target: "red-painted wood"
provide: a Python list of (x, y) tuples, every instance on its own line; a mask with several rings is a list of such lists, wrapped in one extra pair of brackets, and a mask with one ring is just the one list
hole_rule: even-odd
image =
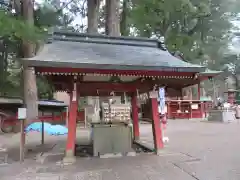
[(104, 91), (111, 92), (109, 91), (128, 92), (132, 92), (136, 90), (136, 88), (145, 88), (149, 87), (149, 83), (139, 83), (141, 82), (135, 83), (118, 83), (100, 82), (90, 82), (84, 83), (86, 82), (82, 82), (77, 85), (82, 88), (81, 89), (80, 93), (82, 91), (84, 92), (93, 90), (94, 91), (98, 90), (100, 91)]
[(72, 104), (71, 102), (72, 100), (73, 92), (69, 92), (68, 95), (69, 93), (70, 102), (69, 103), (68, 112), (68, 116), (66, 118), (66, 122), (67, 128), (69, 126), (69, 122), (70, 112)]
[[(200, 117), (193, 117), (196, 118), (203, 118), (205, 113), (204, 112), (204, 105), (201, 101), (200, 106), (200, 110), (199, 108), (200, 112), (198, 110), (198, 112), (200, 115)], [(198, 87), (198, 100), (200, 100), (201, 96), (201, 87), (199, 82)]]
[(70, 103), (71, 103), (69, 111), (68, 128), (68, 133), (67, 140), (66, 151), (70, 150), (70, 151), (74, 152), (75, 148), (76, 134), (76, 128), (77, 114), (78, 106), (78, 102), (72, 98)]
[[(146, 81), (140, 82), (142, 81), (135, 81), (133, 82), (118, 83), (104, 82), (78, 82), (77, 84), (79, 91), (79, 95), (80, 93), (82, 97), (82, 94), (89, 96), (96, 95), (100, 95), (98, 96), (104, 95), (102, 96), (109, 95), (110, 91), (123, 92), (134, 92), (137, 88), (140, 92), (140, 90), (144, 92), (148, 91), (151, 89), (152, 89), (154, 82)], [(57, 82), (53, 80), (53, 84), (55, 85), (55, 90), (63, 90), (70, 89), (70, 86), (68, 81)]]
[(158, 107), (158, 102), (157, 98), (152, 98), (151, 100), (152, 116), (152, 121), (153, 119), (152, 124), (153, 132), (154, 144), (154, 148), (156, 152), (157, 154), (158, 152), (158, 151), (164, 147), (164, 145), (162, 139), (162, 132), (160, 120), (159, 116)]
[[(212, 105), (211, 107), (212, 102), (204, 102), (198, 101), (196, 100), (192, 102), (191, 100), (187, 101), (188, 100), (183, 100), (185, 101), (180, 103), (176, 101), (167, 101), (168, 105), (168, 109), (167, 118), (170, 119), (182, 119), (199, 118), (203, 118), (209, 109), (211, 109)], [(191, 109), (191, 104), (198, 104), (198, 109)], [(181, 112), (177, 111), (180, 110), (181, 110)], [(189, 112), (186, 112), (187, 111)]]
[[(65, 123), (66, 118), (67, 116), (66, 117), (66, 112), (64, 112), (59, 115), (54, 115), (54, 119), (52, 115), (44, 115), (40, 116), (35, 120), (31, 121), (34, 122), (41, 122), (42, 119), (45, 122), (54, 123), (58, 123), (60, 124)], [(16, 125), (18, 121), (17, 119), (17, 115), (15, 116), (11, 116), (7, 118), (4, 122), (4, 126), (14, 126)], [(82, 111), (78, 111), (77, 116), (77, 121), (79, 121), (84, 122), (85, 114), (84, 110), (80, 110)]]
[(132, 112), (133, 126), (134, 139), (137, 140), (139, 140), (140, 133), (139, 132), (139, 124), (138, 113), (137, 98), (137, 93), (133, 93), (131, 101), (132, 108)]
[(167, 106), (167, 110), (166, 117), (170, 117), (171, 116), (171, 112), (172, 110), (170, 106), (170, 103), (168, 102), (166, 102)]
[[(115, 83), (109, 82), (78, 82), (78, 84), (77, 84), (80, 89), (80, 91), (79, 91), (82, 97), (82, 94), (90, 96), (93, 95), (105, 96), (107, 91), (108, 94), (112, 91), (121, 92), (134, 92), (136, 88), (137, 89), (142, 93), (147, 92), (149, 92), (153, 87), (156, 83), (159, 86), (163, 86), (167, 85), (169, 87), (166, 89), (170, 89), (170, 92), (173, 92), (177, 94), (174, 95), (179, 95), (179, 93), (177, 93), (179, 90), (172, 91), (173, 88), (177, 89), (180, 88), (187, 86), (186, 83), (195, 83), (195, 81), (188, 79), (183, 80), (169, 79), (164, 80), (160, 79), (153, 80), (149, 79), (148, 79), (141, 81), (142, 80), (137, 80), (130, 82)], [(66, 91), (70, 89), (72, 89), (70, 84), (69, 81), (62, 79), (61, 81), (59, 80), (53, 79), (52, 82), (55, 86), (55, 90), (60, 91)], [(45, 76), (50, 79), (51, 79), (51, 76)], [(97, 94), (97, 90), (98, 92), (100, 94)]]

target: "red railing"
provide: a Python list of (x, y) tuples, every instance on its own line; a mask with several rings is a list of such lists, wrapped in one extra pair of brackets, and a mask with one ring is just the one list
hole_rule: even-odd
[[(63, 112), (63, 113), (56, 115), (55, 114), (51, 115), (44, 115), (40, 116), (35, 120), (32, 122), (38, 122), (43, 120), (44, 122), (57, 123), (65, 123), (66, 117), (67, 119), (66, 112)], [(5, 113), (4, 114), (5, 116), (4, 120), (1, 121), (2, 125), (1, 127), (4, 128), (10, 126), (12, 126), (13, 127), (18, 125), (17, 113), (16, 112), (16, 116), (11, 116)], [(85, 117), (84, 113), (86, 113), (83, 111), (79, 111), (77, 115), (77, 120), (79, 121), (83, 121), (84, 123), (84, 117)]]
[[(167, 118), (172, 119), (184, 119), (199, 118), (203, 118), (205, 117), (207, 112), (211, 109), (212, 105), (212, 102), (203, 102), (195, 100), (173, 100), (171, 101), (167, 101), (168, 110), (167, 117)], [(196, 109), (192, 109), (191, 107), (193, 104), (197, 105), (197, 107)]]

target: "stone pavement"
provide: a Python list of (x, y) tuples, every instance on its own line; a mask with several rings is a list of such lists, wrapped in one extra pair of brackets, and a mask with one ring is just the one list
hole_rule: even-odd
[[(187, 162), (181, 163), (177, 163), (183, 170), (195, 174), (196, 177), (201, 180), (240, 180), (240, 142), (238, 138), (240, 135), (240, 124), (234, 123), (230, 124), (216, 123), (184, 121), (170, 121), (168, 126), (167, 133), (170, 140), (168, 144), (165, 149), (167, 151), (180, 153), (190, 157), (194, 157), (195, 159), (199, 159), (199, 161)], [(152, 127), (148, 126), (145, 127), (141, 126), (142, 136), (141, 138), (150, 144), (152, 144), (152, 138), (148, 133)]]
[[(130, 179), (145, 180), (222, 180), (240, 180), (240, 143), (239, 139), (240, 133), (240, 124), (228, 124), (182, 121), (170, 121), (167, 130), (167, 134), (170, 140), (163, 152), (159, 157), (151, 154), (141, 154), (135, 157), (129, 157), (102, 159), (98, 158), (78, 158), (76, 164), (67, 166), (59, 166), (53, 161), (47, 161), (42, 164), (38, 163), (30, 158), (22, 165), (13, 161), (10, 165), (0, 166), (0, 180), (24, 180), (28, 179), (32, 180), (36, 179), (41, 180), (65, 180), (85, 179), (89, 180), (93, 179), (98, 180), (108, 180), (121, 179), (126, 180)], [(141, 139), (152, 145), (151, 124), (142, 124), (140, 129)], [(46, 137), (46, 142), (51, 145), (51, 143), (64, 144), (65, 137)], [(11, 151), (10, 157), (15, 157), (16, 151)], [(35, 143), (34, 137), (36, 136), (31, 135), (31, 141)], [(57, 146), (55, 146), (57, 150), (62, 149)], [(12, 140), (16, 143), (14, 137)], [(40, 135), (35, 135), (39, 138)], [(38, 144), (41, 141), (37, 140)]]
[[(154, 155), (147, 154), (149, 155), (141, 155), (134, 157), (111, 158), (107, 159), (101, 159), (97, 158), (89, 159), (78, 159), (76, 164), (72, 165), (64, 166), (59, 166), (53, 163), (51, 164), (46, 164), (42, 165), (31, 162), (31, 166), (25, 164), (24, 167), (20, 167), (21, 171), (15, 174), (9, 175), (9, 172), (4, 174), (2, 171), (4, 170), (6, 172), (8, 168), (14, 170), (10, 167), (6, 167), (0, 170), (1, 175), (1, 180), (43, 180), (116, 180), (156, 180), (172, 180), (176, 179), (183, 180), (191, 180), (195, 179), (191, 175), (184, 171), (167, 158), (163, 156), (161, 157), (157, 157)], [(181, 160), (186, 159), (190, 159), (186, 157)]]

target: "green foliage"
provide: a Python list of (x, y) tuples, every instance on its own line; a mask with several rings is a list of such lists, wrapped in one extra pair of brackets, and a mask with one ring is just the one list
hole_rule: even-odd
[[(31, 27), (27, 26), (26, 22), (19, 15), (13, 14), (11, 10), (4, 8), (0, 9), (0, 39), (1, 37), (0, 46), (0, 94), (11, 96), (12, 95), (16, 96), (20, 96), (23, 94), (18, 90), (21, 89), (21, 66), (18, 61), (18, 57), (21, 57), (21, 44), (22, 40), (29, 41), (36, 43), (40, 41), (44, 41), (45, 36), (47, 33), (47, 28), (60, 24), (60, 15), (63, 15), (61, 10), (57, 11), (50, 7), (45, 5), (38, 6), (38, 7), (34, 12), (34, 22), (35, 26)], [(37, 83), (39, 90), (39, 98), (52, 98), (52, 87), (45, 79), (39, 78), (41, 79), (37, 79)]]
[(151, 36), (154, 34), (158, 36), (162, 36), (167, 37), (169, 31), (183, 32), (191, 28), (192, 24), (194, 24), (197, 22), (192, 21), (196, 16), (197, 11), (190, 1), (186, 0), (170, 0), (166, 1), (156, 0), (155, 1), (139, 0), (137, 3), (133, 4), (133, 7), (131, 13), (132, 22), (139, 32), (140, 36), (141, 35), (147, 36), (145, 35)]
[(38, 95), (39, 99), (53, 99), (53, 86), (50, 84), (48, 82), (44, 77), (37, 77), (37, 83), (38, 91)]
[(31, 41), (35, 41), (43, 37), (42, 36), (43, 31), (40, 29), (36, 27), (31, 28), (28, 26), (26, 24), (21, 18), (14, 16), (14, 14), (3, 9), (0, 9), (0, 37), (7, 37), (10, 39), (8, 40), (22, 39)]
[[(192, 63), (201, 64), (207, 66), (211, 69), (228, 71), (228, 73), (235, 74), (239, 74), (240, 63), (239, 59), (234, 56), (226, 56), (229, 52), (229, 45), (233, 36), (232, 30), (238, 29), (230, 22), (233, 20), (238, 20), (240, 9), (239, 10), (240, 1), (238, 0), (189, 0), (142, 0), (134, 1), (132, 0), (132, 4), (130, 14), (130, 20), (135, 30), (137, 36), (153, 37), (154, 36), (158, 38), (163, 37), (166, 45), (169, 51), (179, 51), (183, 54), (184, 60), (189, 61)], [(224, 87), (224, 78), (221, 77), (217, 82), (219, 87)], [(210, 86), (204, 86), (207, 90), (212, 86), (212, 82)], [(236, 83), (236, 85), (240, 85), (240, 83)]]
[[(162, 0), (156, 0), (152, 1), (144, 0), (137, 0), (132, 5), (132, 9), (130, 13), (131, 21), (136, 30), (138, 36), (143, 36), (150, 37), (154, 36), (159, 37), (164, 37), (166, 45), (170, 51), (179, 51), (183, 53), (185, 59), (195, 63), (200, 63), (211, 64), (215, 63), (216, 59), (223, 56), (222, 49), (226, 50), (229, 42), (231, 40), (230, 31), (232, 27), (230, 20), (236, 15), (236, 10), (233, 14), (232, 4), (230, 7), (230, 0), (214, 0), (210, 1), (206, 0), (201, 1), (195, 0), (170, 0), (166, 1)], [(206, 57), (211, 61), (206, 62)]]
[[(178, 50), (184, 53), (185, 57), (189, 57), (196, 48), (194, 46), (196, 43), (196, 41), (199, 37), (195, 33), (195, 29), (199, 23), (199, 19), (208, 15), (209, 13), (209, 9), (201, 4), (200, 3), (198, 7), (193, 5), (191, 1), (187, 0), (170, 0), (166, 1), (156, 0), (154, 1), (140, 0), (134, 4), (131, 13), (131, 19), (134, 26), (137, 30), (137, 34), (140, 36), (144, 36), (151, 37), (151, 36), (164, 37), (167, 46), (170, 51), (176, 51)], [(188, 56), (185, 55), (188, 54)]]
[(207, 17), (208, 18), (203, 19), (201, 29), (200, 27), (202, 39), (202, 45), (201, 47), (204, 53), (208, 55), (210, 60), (212, 60), (208, 62), (209, 67), (212, 68), (217, 65), (224, 57), (224, 54), (227, 53), (228, 49), (229, 42), (230, 42), (232, 37), (231, 30), (233, 26), (230, 21), (233, 17), (234, 14), (231, 13), (231, 10), (229, 6), (230, 1), (228, 0), (212, 0), (210, 6), (211, 12), (211, 16)]
[(44, 5), (42, 5), (36, 9), (34, 13), (35, 18), (34, 16), (35, 21), (34, 22), (36, 27), (52, 27), (54, 25), (60, 25), (60, 21), (59, 16), (63, 14), (62, 13), (61, 11), (56, 11), (56, 10), (51, 8), (51, 7)]

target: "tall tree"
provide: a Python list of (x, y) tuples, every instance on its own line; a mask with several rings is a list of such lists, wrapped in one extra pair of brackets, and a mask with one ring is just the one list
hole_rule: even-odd
[(213, 68), (218, 66), (218, 61), (223, 61), (220, 59), (224, 58), (224, 54), (227, 53), (229, 44), (231, 41), (232, 35), (231, 30), (233, 27), (231, 20), (233, 17), (235, 13), (233, 13), (234, 9), (232, 9), (232, 5), (229, 5), (230, 1), (228, 0), (213, 0), (208, 4), (210, 11), (210, 15), (206, 17), (201, 20), (201, 24), (196, 31), (200, 34), (201, 40), (199, 44), (200, 50), (203, 55), (205, 55), (201, 57), (209, 60), (205, 63), (211, 68)]
[(120, 18), (119, 16), (120, 0), (106, 0), (106, 9), (105, 16), (106, 14), (105, 28), (105, 32), (107, 35), (114, 36), (120, 36)]
[(100, 0), (90, 0), (86, 1), (88, 2), (87, 12), (88, 20), (88, 25), (87, 32), (91, 34), (95, 34), (98, 33), (98, 24), (99, 12)]
[[(24, 100), (27, 110), (27, 120), (30, 121), (38, 117), (38, 106), (37, 102), (38, 98), (37, 88), (36, 81), (36, 76), (33, 68), (28, 67), (24, 67), (23, 69), (24, 89)], [(22, 14), (23, 18), (25, 21), (28, 28), (30, 29), (34, 28), (34, 11), (33, 6), (34, 8), (33, 1), (31, 0), (25, 0), (23, 1), (22, 2)], [(22, 41), (22, 45), (23, 57), (26, 58), (31, 58), (31, 57), (35, 56), (35, 50), (34, 46), (31, 42), (24, 40)]]
[[(232, 27), (231, 20), (236, 15), (236, 11), (233, 7), (231, 3), (237, 4), (235, 0), (214, 0), (210, 1), (206, 0), (201, 1), (193, 0), (173, 0), (163, 1), (159, 0), (155, 1), (140, 0), (138, 1), (132, 1), (133, 3), (131, 13), (131, 21), (136, 31), (137, 35), (150, 37), (154, 35), (158, 37), (164, 37), (166, 45), (170, 51), (178, 51), (182, 52), (185, 59), (188, 60), (196, 60), (195, 63), (206, 63), (204, 60), (206, 55), (211, 55), (210, 59), (219, 59), (218, 53), (225, 49), (225, 51), (230, 40), (230, 32)], [(222, 56), (221, 52), (219, 56)]]
[(120, 16), (120, 31), (122, 36), (128, 36), (130, 32), (129, 21), (128, 23), (129, 16), (128, 18), (129, 12), (129, 0), (123, 0), (122, 4), (122, 8)]
[(196, 29), (197, 31), (201, 23), (201, 19), (208, 16), (210, 13), (208, 7), (203, 2), (197, 6), (193, 5), (190, 0), (177, 0), (159, 1), (161, 0), (154, 1), (140, 0), (138, 1), (134, 1), (131, 12), (131, 20), (135, 29), (136, 29), (136, 34), (140, 36), (150, 37), (154, 36), (159, 37), (164, 37), (166, 45), (170, 51), (180, 51), (185, 55), (191, 55), (196, 49), (195, 45), (199, 38), (199, 34), (196, 34)]
[[(26, 105), (28, 109), (27, 115), (29, 120), (34, 119), (37, 115), (37, 100), (38, 96), (43, 97), (48, 97), (52, 96), (51, 88), (45, 81), (38, 77), (38, 86), (45, 86), (45, 88), (40, 87), (40, 93), (37, 92), (36, 79), (33, 69), (24, 67), (23, 71), (22, 76), (19, 76), (19, 72), (20, 64), (15, 60), (23, 57), (26, 58), (33, 57), (39, 49), (39, 47), (44, 45), (45, 40), (44, 36), (40, 35), (44, 29), (48, 28), (55, 25), (66, 24), (66, 22), (62, 23), (62, 19), (66, 19), (62, 14), (62, 9), (57, 9), (52, 8), (51, 4), (35, 4), (37, 9), (33, 10), (33, 1), (26, 1), (14, 0), (13, 5), (6, 8), (1, 8), (0, 15), (1, 23), (4, 23), (0, 31), (0, 37), (4, 40), (0, 44), (1, 49), (0, 64), (1, 72), (5, 77), (3, 83), (3, 77), (0, 84), (4, 84), (4, 89), (0, 87), (0, 92), (3, 92), (3, 95), (23, 95), (19, 93), (21, 77), (25, 77), (24, 78), (24, 96)], [(11, 11), (13, 7), (15, 11)], [(60, 15), (63, 18), (59, 18)]]

